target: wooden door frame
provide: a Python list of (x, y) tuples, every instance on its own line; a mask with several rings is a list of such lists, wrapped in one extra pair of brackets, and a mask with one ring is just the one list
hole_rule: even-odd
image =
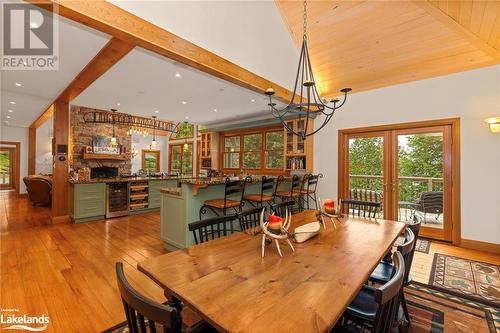
[(161, 157), (160, 150), (144, 149), (142, 149), (141, 154), (141, 167), (144, 171), (145, 169), (145, 154), (148, 153), (152, 153), (156, 155), (157, 157), (156, 172), (159, 172), (160, 170), (160, 159)]
[(14, 181), (15, 191), (16, 197), (19, 197), (20, 191), (20, 152), (21, 144), (20, 142), (4, 141), (0, 141), (0, 145), (14, 146), (15, 151), (14, 164), (15, 175), (14, 176)]
[[(451, 227), (451, 240), (453, 245), (460, 246), (461, 240), (461, 194), (460, 171), (460, 118), (449, 118), (443, 119), (393, 124), (379, 125), (366, 127), (343, 129), (338, 129), (338, 198), (344, 195), (349, 182), (345, 178), (345, 171), (347, 167), (348, 160), (346, 158), (345, 144), (346, 138), (350, 135), (363, 134), (375, 132), (381, 132), (413, 129), (418, 128), (429, 127), (450, 126), (451, 130), (451, 158), (443, 162), (451, 164), (451, 175), (450, 179), (451, 195), (450, 219)], [(393, 158), (393, 152), (387, 152), (384, 154), (389, 154), (390, 162)], [(388, 139), (393, 141), (393, 138)]]

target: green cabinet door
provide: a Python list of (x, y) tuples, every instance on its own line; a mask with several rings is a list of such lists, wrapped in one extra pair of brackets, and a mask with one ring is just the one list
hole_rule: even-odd
[(150, 182), (149, 180), (148, 193), (148, 208), (160, 208), (161, 196), (160, 190), (163, 188), (168, 187), (168, 180), (151, 180)]
[(73, 217), (76, 221), (79, 219), (85, 219), (95, 217), (101, 217), (105, 215), (106, 187), (106, 183), (97, 183), (93, 184), (75, 184), (74, 187)]

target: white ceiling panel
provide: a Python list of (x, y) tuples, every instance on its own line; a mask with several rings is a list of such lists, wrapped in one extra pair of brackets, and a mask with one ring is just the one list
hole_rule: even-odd
[(115, 108), (121, 112), (149, 117), (156, 114), (160, 119), (179, 121), (185, 121), (187, 116), (190, 122), (200, 124), (237, 118), (247, 117), (257, 114), (269, 113), (266, 99), (264, 95), (243, 88), (194, 69), (174, 62), (173, 61), (140, 48), (136, 48), (96, 81), (78, 97), (71, 104), (107, 110)]
[[(59, 17), (59, 66), (58, 70), (49, 71), (45, 70), (23, 70), (9, 71), (1, 70), (1, 113), (2, 127), (8, 114), (12, 117), (8, 120), (10, 125), (26, 127), (30, 125), (65, 88), (110, 39), (110, 37), (87, 27), (61, 17)], [(15, 99), (16, 105), (10, 105), (11, 99)], [(15, 112), (8, 113), (7, 109), (11, 109)], [(21, 87), (15, 85), (21, 83)]]

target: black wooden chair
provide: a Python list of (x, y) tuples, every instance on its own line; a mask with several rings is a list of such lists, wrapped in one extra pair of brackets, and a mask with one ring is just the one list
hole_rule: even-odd
[(273, 194), (275, 191), (275, 178), (271, 177), (267, 178), (266, 176), (262, 176), (261, 183), (261, 187), (260, 194), (252, 194), (244, 195), (243, 200), (250, 202), (254, 207), (262, 207), (264, 203), (271, 203), (273, 200)]
[(252, 209), (244, 210), (242, 211), (237, 214), (239, 223), (240, 225), (240, 229), (243, 231), (252, 228), (257, 227), (260, 223), (260, 217), (262, 210), (266, 210), (266, 207), (257, 207)]
[(324, 177), (322, 173), (316, 175), (312, 174), (304, 175), (303, 186), (300, 190), (300, 197), (303, 203), (304, 203), (303, 207), (310, 209), (310, 201), (313, 200), (315, 207), (315, 209), (319, 209), (318, 206), (316, 192), (319, 179)]
[(271, 204), (271, 213), (280, 217), (284, 217), (286, 216), (286, 212), (288, 209), (289, 214), (292, 214), (293, 208), (295, 204), (295, 200), (288, 200), (290, 201), (286, 201), (274, 204)]
[(294, 200), (298, 205), (298, 210), (301, 211), (302, 207), (301, 201), (299, 197), (301, 195), (300, 191), (303, 186), (303, 178), (297, 175), (293, 175), (289, 184), (288, 188), (284, 190), (279, 190), (282, 183), (286, 181), (283, 175), (280, 175), (277, 180), (275, 191), (273, 195), (274, 198), (278, 197), (281, 202)]
[(342, 209), (350, 215), (361, 217), (372, 218), (376, 218), (379, 211), (381, 207), (381, 203), (379, 202), (364, 201), (360, 200), (348, 199), (341, 199)]
[[(251, 181), (251, 177), (247, 177), (244, 181), (238, 180), (232, 180), (228, 177), (225, 181), (224, 195), (224, 199), (214, 199), (206, 200), (200, 209), (199, 214), (200, 220), (202, 219), (202, 215), (206, 213), (208, 209), (213, 212), (216, 216), (220, 216), (220, 211), (225, 216), (228, 208), (233, 209), (235, 213), (240, 212), (245, 189), (247, 183)], [(228, 197), (236, 197), (239, 193), (239, 200), (232, 199)]]
[[(374, 333), (383, 333), (392, 332), (400, 306), (400, 296), (404, 278), (405, 266), (403, 256), (399, 251), (394, 254), (394, 261), (396, 269), (395, 273), (391, 279), (385, 284), (376, 288), (365, 285), (347, 308), (343, 315), (342, 321), (338, 325), (339, 327), (348, 325), (346, 321), (351, 321), (361, 326), (361, 332), (367, 329)], [(342, 331), (342, 329), (334, 328), (333, 332), (337, 332)]]
[(225, 215), (227, 216), (215, 217), (195, 222), (188, 224), (188, 229), (193, 232), (194, 239), (196, 244), (203, 243), (207, 241), (226, 236), (234, 232), (233, 221), (237, 219), (236, 215)]
[(422, 215), (424, 224), (426, 222), (427, 214), (436, 214), (436, 221), (442, 213), (443, 214), (444, 205), (443, 196), (443, 191), (425, 191), (427, 192), (422, 192), (419, 200), (414, 206), (416, 212)]

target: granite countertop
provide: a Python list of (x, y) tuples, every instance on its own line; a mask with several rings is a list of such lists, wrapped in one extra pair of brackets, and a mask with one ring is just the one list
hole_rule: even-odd
[[(226, 179), (226, 175), (222, 177), (212, 177), (196, 178), (192, 178), (180, 179), (180, 183), (182, 183), (194, 185), (217, 185), (224, 184)], [(248, 175), (252, 177), (253, 181), (253, 182), (257, 182), (261, 180), (262, 175)], [(244, 180), (246, 176), (237, 176), (233, 177), (229, 177), (235, 180), (239, 179), (240, 180)], [(264, 175), (267, 177), (273, 177), (277, 178), (277, 176)], [(290, 179), (290, 176), (286, 176), (283, 178), (287, 179)]]
[(134, 182), (138, 181), (159, 180), (164, 180), (179, 179), (179, 177), (171, 176), (152, 177), (142, 176), (143, 177), (138, 176), (136, 177), (127, 177), (105, 178), (96, 178), (88, 180), (77, 180), (69, 179), (68, 182), (74, 184), (98, 183), (103, 183), (124, 182)]

